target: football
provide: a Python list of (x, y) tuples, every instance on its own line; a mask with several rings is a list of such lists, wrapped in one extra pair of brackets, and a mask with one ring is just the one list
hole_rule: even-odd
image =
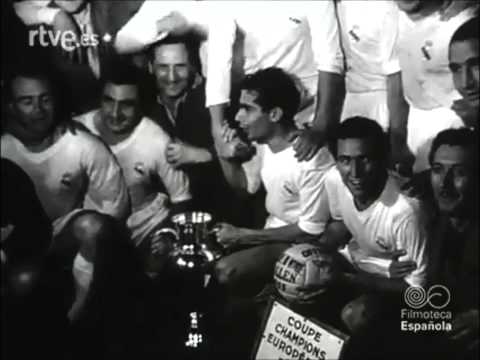
[[(323, 293), (327, 288), (333, 277), (334, 271), (334, 265), (332, 256), (323, 252), (320, 248), (310, 244), (299, 244), (286, 249), (277, 262), (275, 266), (274, 275), (275, 286), (280, 295), (288, 301), (302, 303), (313, 301), (315, 297)], [(315, 289), (307, 290), (302, 290), (298, 288), (313, 286)]]

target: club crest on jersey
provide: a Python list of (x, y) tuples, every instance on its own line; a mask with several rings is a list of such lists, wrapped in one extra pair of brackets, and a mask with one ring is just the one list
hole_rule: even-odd
[(421, 47), (421, 50), (425, 60), (431, 60), (431, 55), (429, 51), (429, 49), (433, 46), (433, 42), (430, 40), (426, 40), (425, 44)]
[(293, 22), (298, 25), (299, 24), (301, 24), (301, 20), (297, 19), (299, 18), (289, 17), (289, 20)]
[(69, 187), (71, 187), (73, 179), (73, 175), (70, 173), (64, 173), (60, 181), (62, 185)]
[(348, 33), (356, 42), (360, 41), (360, 38), (357, 33), (359, 28), (356, 24)]
[(143, 162), (137, 162), (134, 164), (134, 168), (135, 172), (141, 176), (144, 176), (145, 174), (145, 166)]

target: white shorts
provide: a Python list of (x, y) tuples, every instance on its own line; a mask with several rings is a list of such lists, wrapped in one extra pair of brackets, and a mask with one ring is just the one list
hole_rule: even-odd
[(407, 142), (410, 149), (416, 158), (413, 170), (416, 174), (429, 168), (428, 157), (432, 141), (439, 132), (449, 128), (459, 128), (465, 126), (463, 122), (453, 110), (443, 107), (430, 110), (422, 110), (411, 106), (409, 113), (407, 130), (408, 134)]
[(170, 210), (168, 205), (169, 201), (168, 196), (160, 192), (149, 205), (142, 209), (131, 214), (127, 221), (127, 225), (131, 232), (131, 239), (137, 247), (150, 235), (152, 231), (168, 217)]
[(376, 121), (381, 126), (384, 131), (387, 131), (389, 127), (389, 114), (387, 102), (387, 93), (385, 89), (376, 91), (357, 93), (347, 92), (344, 103), (341, 118), (341, 122), (348, 118), (356, 116), (362, 116)]

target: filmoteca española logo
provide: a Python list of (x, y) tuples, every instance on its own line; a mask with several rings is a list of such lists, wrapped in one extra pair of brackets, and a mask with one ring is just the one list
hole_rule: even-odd
[(409, 306), (414, 309), (418, 309), (422, 308), (427, 305), (428, 305), (435, 309), (439, 310), (445, 308), (450, 302), (451, 297), (450, 292), (445, 286), (441, 285), (433, 285), (426, 291), (423, 287), (419, 286), (411, 286), (405, 290), (404, 297), (405, 303)]
[(433, 285), (427, 289), (420, 286), (409, 286), (404, 293), (404, 300), (409, 309), (405, 308), (401, 309), (401, 331), (426, 332), (451, 331), (452, 327), (451, 321), (452, 319), (452, 312), (445, 309), (449, 304), (451, 299), (451, 295), (449, 289), (442, 285)]

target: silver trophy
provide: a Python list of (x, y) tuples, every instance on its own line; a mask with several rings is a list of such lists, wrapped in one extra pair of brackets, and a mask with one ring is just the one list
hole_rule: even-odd
[(153, 236), (156, 238), (161, 238), (168, 239), (172, 244), (169, 256), (173, 261), (174, 265), (181, 268), (195, 269), (202, 268), (219, 258), (222, 254), (221, 247), (216, 241), (216, 228), (212, 228), (212, 217), (209, 213), (193, 211), (192, 212), (181, 213), (173, 216), (171, 220), (174, 224), (174, 228), (163, 228), (155, 232)]
[(175, 228), (163, 228), (155, 232), (153, 236), (166, 242), (169, 249), (169, 257), (173, 266), (182, 274), (182, 286), (188, 291), (190, 302), (186, 310), (187, 326), (184, 345), (187, 353), (192, 355), (192, 358), (207, 359), (208, 357), (200, 356), (207, 348), (207, 331), (203, 325), (205, 313), (202, 301), (205, 302), (205, 275), (209, 273), (210, 265), (222, 255), (222, 249), (216, 240), (216, 228), (212, 226), (212, 217), (209, 213), (201, 212), (186, 212), (173, 216), (171, 220)]

